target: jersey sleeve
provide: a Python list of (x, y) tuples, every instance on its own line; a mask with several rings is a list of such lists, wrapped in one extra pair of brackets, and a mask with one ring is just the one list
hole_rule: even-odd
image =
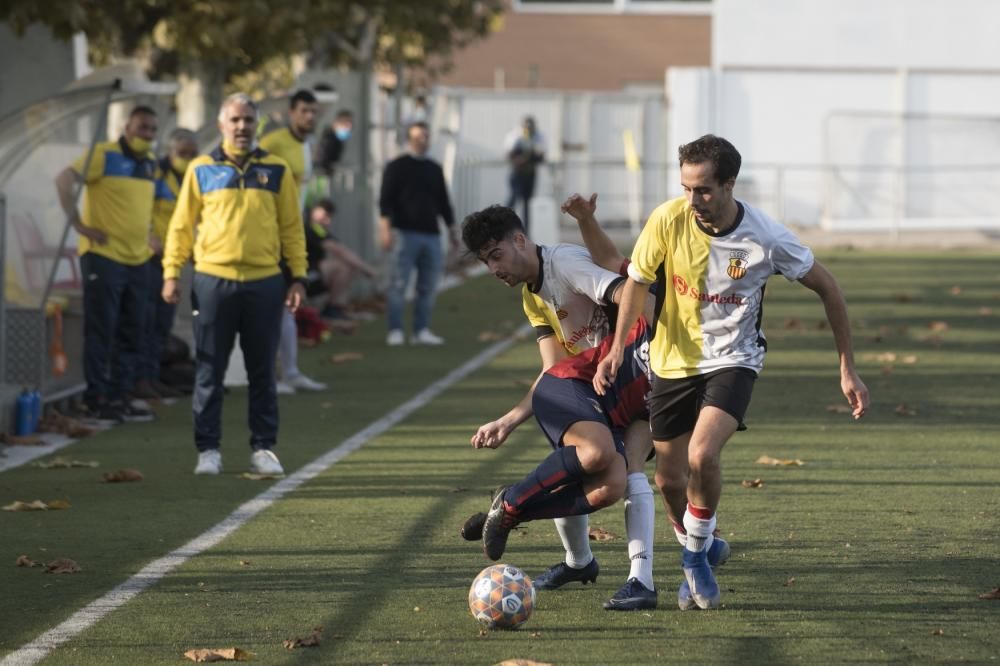
[(659, 209), (651, 214), (638, 238), (631, 257), (631, 261), (627, 267), (628, 276), (637, 282), (644, 284), (650, 284), (656, 281), (656, 272), (663, 263), (665, 256), (665, 244), (663, 240), (665, 236), (665, 228), (667, 221)]
[(551, 267), (555, 274), (554, 278), (569, 286), (572, 291), (586, 296), (599, 305), (606, 305), (605, 298), (611, 286), (620, 276), (595, 264), (589, 254), (584, 248), (576, 246), (561, 246), (556, 249), (556, 253), (552, 258)]
[(773, 240), (774, 244), (771, 253), (771, 258), (775, 271), (781, 274), (789, 281), (797, 281), (806, 275), (813, 266), (815, 259), (811, 250), (806, 246), (788, 229), (782, 225), (775, 222), (772, 225)]
[(202, 206), (200, 187), (196, 174), (197, 166), (193, 163), (186, 171), (179, 193), (177, 202), (165, 233), (163, 258), (162, 262), (164, 279), (175, 279), (179, 277), (183, 266), (191, 256), (194, 240), (194, 230), (199, 218)]
[[(87, 160), (89, 151), (84, 153), (76, 160), (71, 165), (72, 170), (82, 178), (87, 183), (92, 183), (100, 179), (103, 174), (105, 166), (105, 151), (104, 147), (100, 145), (95, 145), (88, 165)], [(83, 172), (86, 166), (86, 173)]]

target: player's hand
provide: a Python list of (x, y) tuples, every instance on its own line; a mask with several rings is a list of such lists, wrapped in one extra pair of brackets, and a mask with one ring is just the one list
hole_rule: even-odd
[(567, 214), (579, 221), (583, 221), (592, 218), (596, 209), (597, 193), (593, 193), (589, 200), (584, 198), (579, 194), (573, 194), (562, 204), (561, 208), (562, 212)]
[(76, 228), (77, 233), (98, 245), (103, 245), (107, 243), (107, 235), (104, 231), (91, 227), (80, 224)]
[(159, 238), (155, 234), (150, 234), (148, 241), (148, 245), (154, 255), (163, 255), (163, 245)]
[(486, 424), (480, 427), (471, 439), (471, 443), (473, 447), (478, 449), (485, 448), (495, 449), (501, 446), (507, 438), (511, 431), (511, 429), (499, 419)]
[(289, 288), (286, 295), (285, 304), (286, 308), (292, 313), (296, 312), (305, 300), (305, 287), (299, 282), (294, 282)]
[(870, 399), (868, 389), (854, 369), (852, 369), (842, 371), (841, 382), (842, 391), (849, 403), (852, 409), (852, 414), (855, 419), (859, 419), (865, 415), (870, 403)]
[(596, 393), (601, 396), (605, 395), (607, 388), (611, 386), (615, 379), (619, 368), (621, 367), (623, 359), (623, 349), (612, 346), (607, 355), (599, 363), (595, 371), (593, 382), (593, 386)]
[(178, 281), (176, 278), (169, 278), (164, 280), (161, 295), (163, 299), (166, 303), (173, 304), (179, 303), (181, 299)]

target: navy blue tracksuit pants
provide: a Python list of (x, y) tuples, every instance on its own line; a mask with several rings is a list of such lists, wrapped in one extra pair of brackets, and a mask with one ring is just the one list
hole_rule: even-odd
[(219, 448), (221, 439), (221, 421), (223, 398), (223, 381), (235, 338), (238, 333), (249, 382), (248, 424), (251, 432), (250, 443), (252, 449), (270, 449), (276, 444), (279, 421), (276, 388), (275, 366), (286, 287), (282, 274), (258, 280), (241, 282), (195, 272), (192, 291), (193, 324), (196, 352), (195, 387), (192, 401), (196, 447), (200, 451)]

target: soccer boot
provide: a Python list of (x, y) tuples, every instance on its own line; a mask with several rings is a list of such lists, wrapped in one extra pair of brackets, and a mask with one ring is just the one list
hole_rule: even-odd
[(648, 588), (636, 578), (632, 577), (616, 592), (614, 596), (603, 604), (604, 610), (614, 610), (625, 611), (647, 609), (655, 609), (657, 605), (657, 592)]
[(491, 506), (483, 525), (483, 532), (482, 537), (485, 555), (492, 561), (496, 561), (501, 558), (505, 549), (510, 530), (518, 524), (516, 516), (509, 509), (503, 498), (508, 486), (503, 486), (495, 490)]
[(564, 561), (557, 564), (533, 579), (533, 583), (536, 590), (552, 590), (557, 589), (571, 582), (578, 581), (585, 585), (589, 582), (594, 584), (599, 573), (599, 566), (595, 557), (589, 564), (580, 569), (571, 568)]
[(463, 524), (460, 531), (462, 538), (468, 541), (478, 541), (482, 539), (483, 529), (487, 514), (482, 512), (477, 512), (468, 518)]
[(704, 609), (718, 608), (721, 600), (721, 593), (707, 559), (707, 555), (704, 550), (695, 552), (684, 548), (682, 552), (682, 568), (690, 590), (691, 596), (699, 608)]
[(719, 537), (715, 537), (711, 545), (707, 550), (707, 560), (709, 565), (713, 571), (718, 567), (726, 563), (729, 559), (731, 550), (729, 545), (726, 541)]
[(680, 610), (685, 611), (695, 609), (699, 609), (691, 594), (690, 587), (685, 577), (678, 588), (677, 603)]

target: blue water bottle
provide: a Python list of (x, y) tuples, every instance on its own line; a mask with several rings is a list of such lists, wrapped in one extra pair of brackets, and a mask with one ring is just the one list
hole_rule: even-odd
[(30, 435), (33, 431), (32, 423), (33, 415), (33, 401), (30, 393), (26, 387), (18, 397), (16, 402), (15, 425), (15, 434), (19, 436), (25, 436)]
[(42, 408), (43, 404), (40, 390), (36, 387), (30, 394), (32, 401), (32, 427), (31, 432), (38, 432), (42, 414)]

